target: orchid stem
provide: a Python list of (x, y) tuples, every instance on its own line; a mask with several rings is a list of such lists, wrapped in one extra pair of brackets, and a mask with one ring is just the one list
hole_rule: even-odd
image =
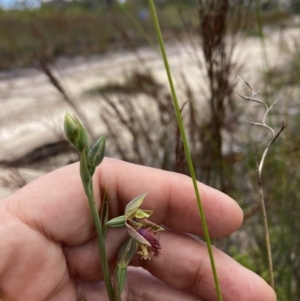
[(93, 184), (91, 184), (91, 192), (87, 194), (88, 200), (89, 205), (93, 220), (96, 231), (97, 238), (98, 244), (99, 258), (100, 256), (101, 265), (103, 273), (103, 276), (107, 292), (109, 299), (109, 301), (115, 301), (113, 288), (109, 271), (109, 268), (106, 254), (105, 243), (105, 238), (103, 234), (102, 224), (101, 223), (97, 208), (96, 207), (94, 199)]

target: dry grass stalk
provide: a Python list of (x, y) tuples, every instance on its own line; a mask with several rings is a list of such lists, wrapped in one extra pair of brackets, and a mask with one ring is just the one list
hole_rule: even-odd
[(257, 103), (263, 105), (266, 109), (262, 122), (247, 122), (250, 124), (256, 126), (262, 127), (270, 131), (272, 135), (271, 139), (266, 147), (264, 151), (261, 159), (257, 168), (257, 175), (259, 192), (263, 221), (264, 226), (266, 247), (267, 251), (269, 271), (270, 277), (270, 284), (273, 289), (274, 287), (274, 277), (272, 255), (271, 248), (269, 231), (268, 222), (265, 203), (263, 191), (262, 181), (261, 179), (262, 175), (262, 171), (266, 156), (272, 144), (275, 142), (287, 125), (283, 121), (280, 128), (276, 133), (273, 128), (266, 123), (266, 118), (269, 113), (276, 103), (277, 103), (278, 99), (277, 99), (269, 106), (261, 100), (254, 98), (258, 93), (253, 90), (248, 82), (246, 82), (243, 78), (239, 77), (239, 79), (243, 81), (251, 91), (251, 95), (250, 97), (239, 95), (239, 96), (248, 101), (256, 102)]

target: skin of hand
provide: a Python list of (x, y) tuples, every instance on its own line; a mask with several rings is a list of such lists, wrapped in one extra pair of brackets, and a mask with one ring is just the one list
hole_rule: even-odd
[[(43, 301), (108, 300), (103, 282), (91, 214), (83, 190), (79, 174), (79, 164), (73, 164), (43, 176), (24, 187), (11, 196), (0, 201), (0, 301)], [(95, 201), (98, 209), (106, 187), (108, 188), (110, 218), (124, 214), (125, 205), (138, 194), (148, 193), (141, 208), (155, 210), (151, 220), (166, 227), (166, 231), (161, 232), (160, 241), (162, 248), (160, 256), (150, 261), (140, 259), (137, 254), (132, 261), (132, 265), (128, 270), (127, 282), (121, 300), (139, 300), (188, 301), (201, 300), (210, 301), (217, 300), (206, 244), (193, 236), (203, 234), (191, 179), (183, 175), (127, 163), (117, 160), (105, 158), (94, 174)], [(214, 254), (224, 301), (275, 301), (276, 297), (274, 292), (264, 280), (240, 265), (224, 253), (214, 248)], [(211, 237), (223, 237), (233, 232), (242, 224), (242, 212), (238, 205), (229, 197), (218, 191), (199, 183), (200, 191)], [(122, 228), (108, 230), (106, 245), (110, 269), (114, 270), (117, 252), (127, 235), (126, 230)]]

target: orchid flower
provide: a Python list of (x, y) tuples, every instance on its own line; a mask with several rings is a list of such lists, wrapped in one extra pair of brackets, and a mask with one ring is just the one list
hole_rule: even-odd
[(143, 210), (139, 208), (141, 205), (146, 195), (145, 194), (135, 197), (131, 202), (127, 204), (124, 215), (113, 219), (107, 222), (107, 226), (115, 227), (126, 226), (127, 230), (129, 234), (138, 244), (138, 253), (142, 259), (151, 259), (158, 256), (160, 252), (161, 247), (159, 241), (159, 236), (158, 232), (164, 230), (163, 228), (148, 220), (153, 212), (152, 210)]

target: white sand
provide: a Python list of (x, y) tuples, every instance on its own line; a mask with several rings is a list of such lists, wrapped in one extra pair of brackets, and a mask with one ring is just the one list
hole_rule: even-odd
[[(1, 145), (0, 160), (8, 160), (21, 157), (29, 151), (48, 142), (58, 141), (62, 134), (62, 119), (66, 111), (72, 111), (43, 73), (37, 70), (26, 69), (7, 72), (0, 72), (0, 98), (1, 102), (0, 119), (0, 141)], [(111, 81), (123, 81), (125, 74), (136, 68), (144, 69), (136, 56), (128, 52), (121, 52), (88, 59), (78, 58), (77, 59), (59, 60), (51, 67), (70, 95), (75, 98), (93, 126), (96, 135), (106, 130), (99, 117), (99, 97), (88, 96), (83, 92)], [(203, 70), (197, 63), (197, 59), (202, 61), (202, 54), (200, 48), (196, 51), (188, 44), (171, 43), (166, 46), (173, 75), (179, 92), (181, 84), (181, 75), (185, 76), (194, 91), (200, 91), (199, 100), (204, 99), (200, 94), (206, 91), (206, 83), (203, 79)], [(264, 64), (260, 40), (256, 38), (248, 38), (238, 44), (234, 57), (236, 62), (243, 64), (243, 74), (236, 74), (235, 77), (241, 75), (254, 85), (260, 86), (258, 82), (260, 71), (264, 68)], [(157, 79), (163, 84), (167, 83), (164, 67), (158, 54), (149, 48), (140, 48), (139, 54)], [(266, 41), (266, 47), (269, 64), (274, 67), (285, 63), (285, 59), (278, 49), (278, 44), (280, 33), (276, 32), (269, 35)], [(23, 175), (31, 174), (30, 180), (40, 174), (29, 170), (22, 170)], [(0, 188), (0, 198), (11, 193), (11, 189)], [(295, 30), (289, 29), (288, 36), (298, 34)], [(7, 178), (7, 171), (0, 170), (0, 175)]]

